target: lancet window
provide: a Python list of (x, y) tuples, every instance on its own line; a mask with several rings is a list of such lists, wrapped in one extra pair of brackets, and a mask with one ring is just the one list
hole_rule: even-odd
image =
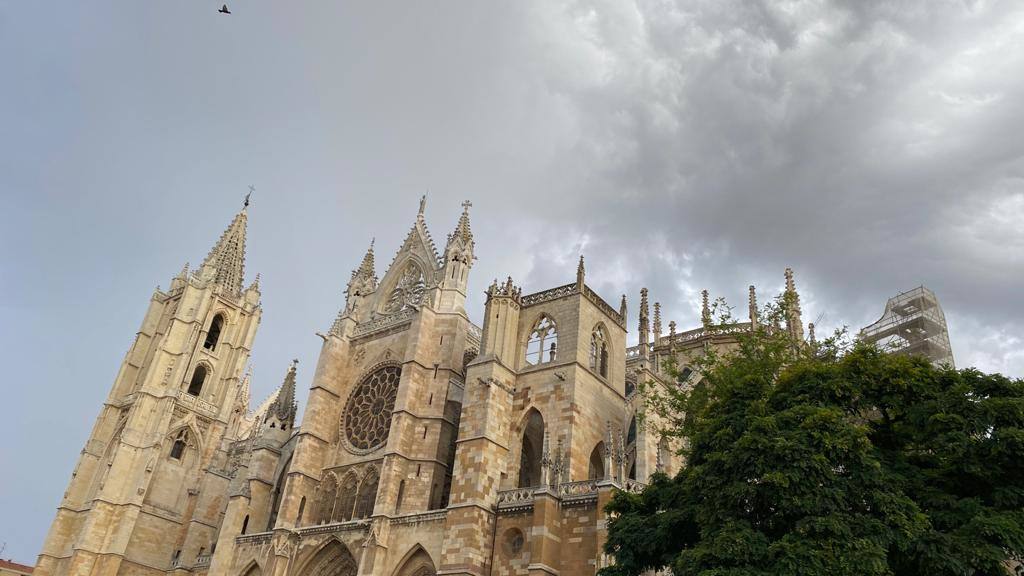
[(224, 319), (221, 314), (217, 314), (212, 321), (204, 342), (204, 348), (212, 351), (215, 350), (219, 340), (223, 326)]
[(189, 438), (187, 430), (182, 429), (177, 435), (172, 445), (169, 456), (173, 459), (177, 460), (181, 460), (187, 447)]
[(603, 329), (599, 324), (592, 333), (590, 347), (590, 368), (602, 377), (607, 377), (608, 365), (608, 352), (607, 339)]
[(194, 396), (199, 396), (203, 388), (207, 375), (207, 369), (205, 365), (201, 364), (195, 367), (187, 392), (187, 393)]

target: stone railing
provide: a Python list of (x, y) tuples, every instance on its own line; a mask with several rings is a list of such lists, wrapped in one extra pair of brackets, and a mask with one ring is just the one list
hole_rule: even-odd
[(640, 482), (632, 479), (626, 479), (622, 488), (625, 492), (633, 493), (637, 493), (641, 492), (646, 488), (646, 484)]
[(481, 349), (482, 339), (482, 329), (470, 322), (467, 333), (467, 347), (479, 350)]
[(201, 399), (188, 393), (184, 390), (177, 390), (175, 393), (177, 397), (177, 402), (183, 406), (197, 410), (209, 416), (216, 417), (218, 410), (217, 406)]
[(300, 528), (296, 531), (302, 536), (340, 532), (358, 530), (367, 530), (370, 524), (370, 519), (359, 519), (347, 521), (330, 523)]
[(195, 568), (208, 567), (210, 563), (211, 559), (211, 554), (203, 554), (197, 556), (195, 562), (193, 566)]
[(186, 569), (187, 567), (183, 560), (180, 558), (175, 558), (171, 560), (170, 565), (171, 569)]
[(596, 499), (598, 492), (597, 479), (587, 480), (573, 482), (563, 483), (558, 486), (558, 495), (564, 501), (575, 501)]
[(590, 288), (584, 285), (584, 296), (611, 318), (621, 327), (625, 328), (626, 320), (619, 312), (614, 309)]
[(447, 510), (433, 510), (425, 512), (415, 513), (396, 517), (391, 519), (391, 524), (395, 525), (418, 524), (433, 522), (444, 521), (447, 515)]
[[(637, 346), (627, 347), (626, 352), (626, 359), (628, 360), (641, 357), (641, 345), (635, 345)], [(652, 347), (648, 344), (650, 353)]]
[(499, 510), (516, 509), (530, 507), (533, 505), (535, 493), (539, 487), (530, 487), (528, 488), (517, 488), (498, 492), (497, 497), (497, 506)]
[(573, 283), (528, 295), (522, 297), (522, 304), (524, 307), (561, 298), (576, 293), (576, 284)]
[(273, 535), (272, 531), (257, 533), (236, 536), (236, 543), (241, 544), (262, 544), (270, 541)]
[(393, 327), (410, 321), (418, 312), (416, 309), (410, 308), (390, 315), (378, 317), (374, 319), (359, 325), (353, 331), (353, 338), (357, 338), (388, 329)]
[(661, 336), (661, 345), (668, 345), (670, 342), (677, 345), (708, 337), (744, 333), (750, 332), (751, 328), (751, 322), (742, 322), (738, 323), (711, 326), (707, 328), (702, 327), (676, 334), (673, 340), (670, 336)]

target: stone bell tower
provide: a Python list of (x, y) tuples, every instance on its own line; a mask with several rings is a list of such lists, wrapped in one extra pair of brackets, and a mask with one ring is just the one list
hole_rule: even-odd
[(178, 569), (190, 559), (209, 551), (215, 541), (230, 475), (225, 446), (245, 411), (238, 409), (239, 395), (248, 395), (241, 382), (261, 315), (258, 279), (245, 289), (243, 285), (248, 200), (197, 270), (190, 273), (187, 265), (171, 282), (169, 291), (155, 290), (134, 342), (124, 358), (73, 473), (39, 557), (35, 574), (52, 575), (162, 574)]

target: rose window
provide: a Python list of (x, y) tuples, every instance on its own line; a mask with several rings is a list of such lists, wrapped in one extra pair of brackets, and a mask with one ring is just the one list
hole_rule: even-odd
[(386, 366), (376, 370), (364, 378), (352, 393), (348, 401), (343, 421), (345, 434), (351, 446), (359, 451), (371, 451), (382, 445), (387, 440), (401, 372), (401, 368), (397, 366)]

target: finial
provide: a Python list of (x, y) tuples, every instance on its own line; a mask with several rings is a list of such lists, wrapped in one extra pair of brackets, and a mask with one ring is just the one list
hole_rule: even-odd
[(577, 271), (577, 277), (576, 281), (577, 285), (577, 290), (582, 291), (584, 284), (585, 272), (584, 259), (583, 255), (580, 255)]
[(675, 320), (669, 322), (669, 350), (670, 354), (673, 351), (676, 337), (676, 330), (677, 326)]
[(626, 295), (622, 294), (619, 313), (624, 322), (625, 322), (627, 314), (627, 302)]
[(815, 324), (812, 322), (808, 324), (809, 340), (812, 346), (816, 345)]
[(655, 302), (654, 305), (653, 334), (654, 332), (655, 343), (660, 338), (662, 329), (661, 318), (661, 306), (659, 302)]
[(639, 341), (641, 357), (646, 359), (649, 354), (649, 348), (648, 344), (649, 340), (648, 302), (648, 289), (645, 287), (641, 289), (641, 296), (639, 316)]
[(758, 312), (756, 290), (754, 285), (750, 285), (748, 289), (748, 301), (749, 319), (751, 323), (751, 329), (756, 331), (758, 319), (757, 320)]
[(247, 208), (249, 206), (251, 194), (255, 191), (255, 187), (253, 185), (249, 185), (248, 187), (249, 191), (246, 195), (245, 198), (243, 208)]
[(472, 202), (468, 200), (465, 200), (461, 205), (463, 208), (463, 212), (464, 214), (468, 214), (468, 212), (469, 208), (473, 206)]
[(702, 323), (705, 328), (710, 327), (712, 320), (709, 302), (709, 291), (705, 289), (701, 291), (702, 297)]
[(418, 214), (419, 216), (423, 216), (425, 209), (427, 194), (423, 194), (421, 197), (419, 207)]
[(299, 362), (299, 360), (297, 359), (292, 359), (291, 369), (294, 370), (296, 369)]

